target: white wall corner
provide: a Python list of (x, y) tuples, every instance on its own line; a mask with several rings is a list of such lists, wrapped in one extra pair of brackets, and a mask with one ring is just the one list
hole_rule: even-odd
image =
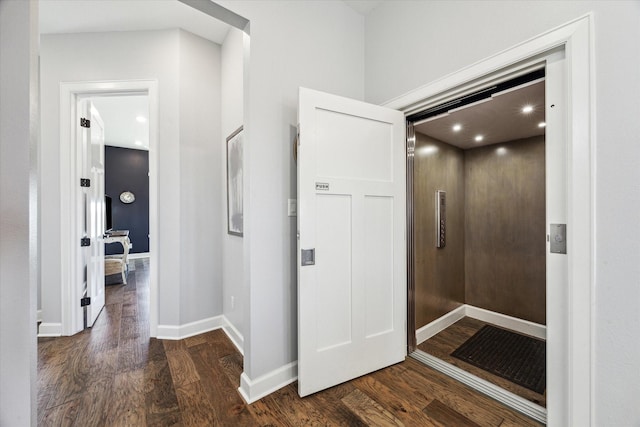
[(41, 323), (38, 328), (38, 337), (58, 337), (62, 336), (62, 323)]
[(241, 383), (239, 388), (239, 392), (248, 405), (297, 380), (297, 360), (259, 377), (254, 380), (250, 379), (244, 371), (241, 376)]
[(38, 323), (42, 322), (43, 318), (42, 320), (42, 310), (40, 309), (38, 310), (37, 311), (37, 319), (36, 319)]
[(240, 353), (240, 354), (244, 356), (244, 350), (243, 352), (244, 344), (244, 340), (243, 336), (223, 314), (224, 322), (223, 330), (228, 337)]
[(181, 325), (158, 325), (157, 332), (157, 339), (178, 340), (183, 339), (221, 328), (226, 325), (225, 320), (223, 315), (217, 316)]

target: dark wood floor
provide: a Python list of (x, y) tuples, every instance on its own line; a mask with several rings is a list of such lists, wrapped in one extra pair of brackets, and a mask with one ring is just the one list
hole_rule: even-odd
[(465, 317), (433, 337), (418, 345), (418, 349), (439, 358), (444, 361), (454, 365), (474, 375), (493, 383), (504, 389), (544, 407), (546, 407), (546, 394), (540, 394), (486, 371), (476, 367), (452, 356), (450, 354), (488, 323), (473, 318)]
[(149, 339), (148, 310), (148, 260), (134, 260), (127, 285), (112, 285), (107, 288), (107, 304), (93, 328), (75, 336), (38, 340), (38, 426), (298, 426), (317, 425), (366, 426), (533, 426), (539, 424), (411, 359), (303, 399), (298, 397), (294, 383), (250, 405), (245, 404), (237, 392), (242, 366), (242, 357), (220, 329), (180, 341)]

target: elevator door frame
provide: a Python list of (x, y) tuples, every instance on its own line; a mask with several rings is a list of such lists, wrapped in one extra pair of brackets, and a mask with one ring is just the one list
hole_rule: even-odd
[[(559, 308), (548, 314), (547, 324), (564, 344), (558, 349), (552, 347), (547, 362), (548, 376), (552, 381), (548, 387), (547, 424), (552, 426), (573, 425), (590, 425), (593, 418), (593, 337), (592, 316), (593, 284), (594, 186), (592, 169), (595, 134), (592, 126), (595, 107), (592, 96), (594, 84), (592, 71), (593, 57), (592, 34), (593, 16), (589, 14), (445, 77), (389, 102), (385, 106), (401, 110), (407, 116), (474, 92), (495, 82), (507, 80), (539, 67), (546, 57), (558, 51), (564, 51), (566, 88), (565, 94), (566, 116), (566, 198), (568, 231), (566, 286), (561, 289), (553, 289), (551, 298), (560, 297)], [(415, 288), (413, 282), (413, 248), (411, 223), (412, 201), (407, 197), (407, 229), (408, 311), (407, 328), (409, 353), (415, 346)], [(413, 158), (412, 134), (407, 130), (407, 196), (412, 192), (411, 169)]]

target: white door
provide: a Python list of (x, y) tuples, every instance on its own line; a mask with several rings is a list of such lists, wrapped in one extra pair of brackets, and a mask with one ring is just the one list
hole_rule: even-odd
[(312, 90), (301, 88), (299, 95), (298, 198), (298, 371), (299, 395), (304, 396), (404, 360), (406, 353), (406, 246), (405, 220), (406, 204), (405, 119), (401, 112)]
[(104, 252), (103, 235), (105, 231), (104, 170), (104, 126), (99, 114), (88, 98), (78, 102), (78, 143), (78, 159), (80, 178), (89, 180), (86, 186), (81, 186), (79, 205), (80, 209), (79, 224), (81, 238), (84, 242), (81, 247), (80, 278), (81, 294), (86, 308), (85, 327), (92, 327), (105, 303)]

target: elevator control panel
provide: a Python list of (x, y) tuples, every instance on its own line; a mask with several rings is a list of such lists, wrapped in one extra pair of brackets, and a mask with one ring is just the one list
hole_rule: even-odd
[(446, 192), (441, 190), (437, 190), (435, 195), (436, 221), (436, 248), (444, 248), (446, 244)]

